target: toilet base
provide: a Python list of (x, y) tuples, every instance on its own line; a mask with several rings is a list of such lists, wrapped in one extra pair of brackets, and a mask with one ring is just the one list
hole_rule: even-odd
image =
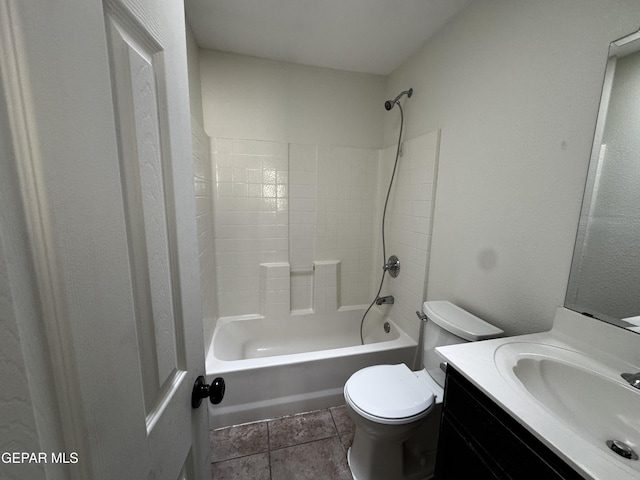
[(353, 480), (360, 480), (353, 472), (351, 461), (351, 446), (347, 451), (347, 460)]
[[(435, 450), (434, 450), (426, 455), (426, 464), (425, 461), (425, 456), (421, 455), (420, 457), (409, 460), (405, 454), (405, 474), (402, 478), (402, 480), (432, 480), (434, 477), (435, 455)], [(347, 451), (347, 460), (351, 475), (354, 480), (368, 480), (366, 479), (361, 479), (353, 473), (351, 457), (351, 447)]]
[[(425, 419), (413, 426), (412, 431), (397, 436), (391, 435), (394, 439), (388, 437), (388, 432), (381, 437), (372, 433), (365, 425), (359, 425), (364, 419), (358, 418), (353, 444), (347, 451), (347, 461), (354, 480), (387, 480), (391, 478), (395, 480), (427, 480), (433, 478), (437, 440), (440, 421), (441, 404), (437, 404)], [(379, 426), (375, 425), (377, 431)]]

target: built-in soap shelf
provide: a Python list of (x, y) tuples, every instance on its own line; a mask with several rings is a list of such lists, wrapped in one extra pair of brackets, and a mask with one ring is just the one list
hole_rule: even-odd
[(259, 313), (268, 318), (276, 318), (291, 314), (326, 313), (336, 311), (340, 308), (340, 260), (325, 260), (323, 261), (314, 261), (311, 268), (307, 267), (293, 267), (287, 262), (261, 263), (259, 277)]

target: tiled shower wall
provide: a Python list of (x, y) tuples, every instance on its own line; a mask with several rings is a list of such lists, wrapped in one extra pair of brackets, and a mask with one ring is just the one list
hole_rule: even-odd
[(318, 147), (314, 145), (304, 145), (290, 144), (289, 149), (289, 221), (290, 249), (289, 256), (291, 279), (291, 309), (295, 311), (308, 311), (312, 308), (313, 296), (313, 289), (314, 265), (316, 246), (316, 229), (315, 225), (317, 186), (317, 169)]
[(202, 306), (205, 331), (205, 340), (211, 336), (213, 323), (207, 319), (215, 319), (218, 315), (215, 297), (211, 292), (216, 292), (217, 288), (215, 273), (215, 263), (213, 221), (213, 183), (211, 167), (209, 138), (198, 121), (192, 117), (192, 148), (197, 221), (198, 249), (202, 295)]
[[(394, 253), (399, 258), (401, 265), (400, 275), (396, 278), (386, 277), (382, 295), (392, 294), (396, 303), (388, 311), (389, 317), (397, 323), (414, 338), (418, 338), (420, 322), (414, 312), (421, 311), (427, 283), (437, 171), (437, 163), (439, 144), (439, 130), (403, 142), (401, 155), (387, 212), (386, 229), (386, 252), (387, 258)], [(382, 205), (395, 159), (397, 145), (383, 149), (381, 157), (381, 180), (379, 184), (378, 203)], [(379, 264), (382, 254), (378, 243), (376, 250), (375, 266)], [(383, 210), (379, 206), (379, 214), (376, 214), (377, 225), (375, 234), (379, 236), (379, 221)], [(376, 288), (380, 278), (376, 275)]]
[(291, 310), (310, 311), (313, 307), (313, 287), (314, 261), (338, 261), (340, 273), (337, 302), (339, 306), (368, 304), (371, 265), (374, 200), (379, 151), (370, 149), (289, 144), (278, 142), (220, 139), (212, 139), (215, 196), (214, 207), (216, 274), (218, 281), (219, 316), (247, 314), (260, 312), (260, 264), (290, 263), (291, 285)]
[(260, 264), (289, 262), (288, 147), (286, 143), (213, 138), (212, 144), (214, 179), (214, 217), (216, 278), (218, 282), (218, 316), (249, 314), (259, 312), (260, 281)]
[(318, 152), (317, 177), (316, 244), (316, 260), (340, 260), (340, 305), (361, 305), (371, 302), (370, 281), (372, 270), (371, 262), (373, 243), (373, 231), (379, 151), (371, 149), (336, 147), (321, 147)]
[[(320, 308), (318, 304), (344, 306), (369, 304), (378, 285), (382, 259), (380, 236), (382, 208), (395, 157), (396, 145), (383, 150), (216, 138), (212, 141), (214, 213), (215, 276), (218, 286), (218, 316), (281, 312), (286, 304), (290, 310), (302, 312)], [(404, 142), (388, 209), (386, 224), (386, 254), (399, 256), (401, 263), (401, 274), (396, 280), (388, 276), (382, 294), (392, 294), (396, 301), (393, 307), (387, 307), (389, 316), (416, 338), (420, 326), (414, 311), (420, 310), (425, 296), (439, 140), (439, 132), (432, 132)], [(277, 268), (280, 279), (284, 268), (289, 268), (289, 299), (282, 299), (285, 292), (264, 283), (276, 272), (269, 273), (269, 268)], [(336, 282), (337, 299), (330, 295), (324, 285), (319, 285), (318, 266), (326, 269), (328, 265), (338, 274), (335, 280), (320, 274), (323, 282)], [(272, 304), (264, 305), (267, 298), (273, 298)]]

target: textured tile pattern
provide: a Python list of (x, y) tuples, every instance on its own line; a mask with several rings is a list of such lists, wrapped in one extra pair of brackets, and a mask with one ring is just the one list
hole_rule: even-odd
[(213, 462), (217, 462), (230, 459), (268, 451), (269, 447), (268, 440), (267, 424), (264, 421), (214, 430), (210, 432), (211, 449)]
[(349, 416), (345, 405), (337, 407), (332, 407), (330, 410), (332, 416), (335, 423), (339, 438), (345, 450), (351, 447), (355, 431), (355, 425)]
[[(421, 310), (427, 285), (432, 223), (433, 207), (435, 203), (439, 133), (434, 131), (403, 142), (403, 154), (399, 161), (399, 165), (387, 211), (387, 253), (397, 255), (401, 264), (401, 275), (386, 285), (380, 295), (393, 295), (395, 299), (394, 307), (387, 312), (390, 318), (414, 338), (418, 339), (420, 323), (415, 321), (415, 310)], [(382, 190), (386, 190), (395, 159), (397, 145), (383, 149), (381, 157), (381, 169), (388, 169), (388, 173), (382, 172)], [(380, 204), (379, 215), (375, 217), (381, 220), (383, 200), (378, 200)], [(376, 258), (383, 253), (379, 250), (373, 255)], [(383, 193), (379, 192), (376, 198), (382, 198)], [(377, 224), (375, 231), (379, 231)]]
[(337, 437), (325, 439), (271, 451), (271, 472), (273, 480), (318, 480), (322, 479), (331, 480), (348, 480), (352, 478), (346, 459), (344, 448)]
[(351, 433), (355, 431), (355, 424), (349, 416), (345, 405), (342, 406), (330, 408), (330, 412), (332, 416), (339, 434)]
[(212, 479), (217, 480), (271, 480), (270, 470), (269, 453), (262, 453), (258, 454), (236, 458), (212, 464)]
[(307, 479), (320, 480), (348, 480), (352, 478), (346, 459), (346, 452), (351, 444), (353, 437), (354, 425), (348, 416), (345, 405), (276, 419), (214, 430), (210, 434), (212, 457), (212, 480), (303, 480)]
[(280, 142), (223, 139), (215, 137), (212, 150), (213, 168), (213, 208), (218, 309), (219, 316), (258, 313), (259, 285), (259, 263), (286, 262), (289, 256), (288, 159), (288, 144)]
[[(192, 116), (192, 154), (194, 174), (194, 184), (196, 205), (198, 246), (198, 253), (200, 269), (203, 317), (214, 319), (218, 317), (216, 301), (215, 296), (206, 293), (217, 291), (213, 225), (213, 182), (212, 171), (210, 163), (211, 153), (209, 138), (197, 119)], [(212, 331), (204, 333), (207, 340), (212, 335)], [(207, 326), (213, 327), (213, 322), (207, 322)]]
[(270, 449), (276, 449), (330, 437), (336, 435), (337, 431), (331, 415), (327, 409), (303, 414), (288, 416), (268, 422), (269, 432)]
[[(295, 274), (290, 285), (291, 307), (295, 310), (312, 309), (313, 292), (310, 280), (314, 261), (340, 261), (340, 280), (334, 287), (340, 290), (329, 300), (340, 301), (342, 306), (367, 304), (371, 296), (374, 246), (374, 224), (380, 151), (366, 148), (291, 144), (280, 142), (215, 138), (212, 142), (211, 155), (213, 166), (210, 196), (213, 201), (214, 258), (218, 316), (225, 316), (258, 313), (260, 291), (259, 264), (289, 262)], [(195, 185), (204, 188), (201, 181)]]

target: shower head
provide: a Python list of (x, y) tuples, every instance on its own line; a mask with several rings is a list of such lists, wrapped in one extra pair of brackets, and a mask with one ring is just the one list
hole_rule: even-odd
[(409, 98), (411, 97), (413, 93), (413, 89), (411, 87), (410, 89), (402, 92), (396, 97), (392, 100), (387, 100), (384, 105), (386, 110), (389, 111), (394, 107), (394, 105), (398, 103), (400, 98), (404, 95), (406, 94)]

